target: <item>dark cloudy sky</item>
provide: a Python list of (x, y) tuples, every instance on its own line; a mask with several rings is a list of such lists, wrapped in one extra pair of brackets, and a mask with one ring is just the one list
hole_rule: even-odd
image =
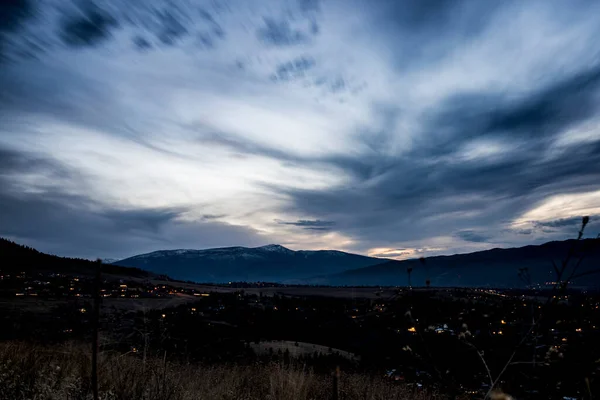
[(384, 1), (335, 0), (249, 1), (14, 0), (0, 6), (0, 235), (60, 255), (119, 258), (159, 249), (280, 243), (294, 249), (334, 248), (361, 253), (402, 258), (535, 243), (575, 236), (580, 215), (592, 215), (588, 235), (599, 233), (600, 202), (600, 1)]

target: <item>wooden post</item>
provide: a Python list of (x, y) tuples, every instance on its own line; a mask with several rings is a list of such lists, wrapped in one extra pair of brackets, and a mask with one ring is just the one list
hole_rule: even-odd
[(333, 375), (333, 388), (332, 399), (335, 400), (339, 400), (339, 389), (340, 369), (338, 365)]
[(100, 299), (101, 273), (101, 268), (102, 262), (99, 258), (97, 262), (93, 296), (94, 302), (92, 320), (93, 327), (92, 340), (92, 358), (91, 379), (91, 383), (93, 398), (95, 400), (99, 400), (98, 381), (98, 358), (99, 336)]
[(166, 388), (165, 390), (166, 385), (166, 381), (167, 361), (167, 352), (165, 349), (163, 360), (163, 368), (162, 385), (162, 389), (163, 396), (166, 392)]

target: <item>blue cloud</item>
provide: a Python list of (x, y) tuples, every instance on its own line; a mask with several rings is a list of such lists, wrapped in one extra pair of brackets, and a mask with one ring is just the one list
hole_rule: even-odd
[(335, 225), (335, 221), (313, 220), (304, 220), (290, 221), (276, 220), (277, 223), (281, 225), (290, 225), (299, 227), (306, 230), (321, 231), (326, 231), (331, 229)]
[(311, 33), (308, 33), (301, 30), (292, 28), (288, 20), (276, 20), (272, 18), (264, 18), (264, 26), (258, 29), (257, 34), (258, 38), (267, 44), (275, 46), (292, 46), (307, 43), (310, 39)]
[(471, 230), (464, 230), (455, 233), (456, 236), (466, 241), (470, 242), (474, 242), (481, 243), (489, 242), (491, 238), (490, 236), (484, 233)]
[(317, 64), (313, 58), (305, 56), (301, 56), (291, 61), (284, 63), (278, 65), (275, 73), (273, 76), (274, 79), (284, 81), (288, 81), (292, 80), (306, 77), (307, 72)]
[(110, 37), (110, 31), (117, 26), (117, 21), (110, 15), (99, 9), (93, 8), (85, 11), (83, 16), (69, 17), (64, 23), (61, 35), (65, 43), (72, 46), (88, 46), (97, 44)]

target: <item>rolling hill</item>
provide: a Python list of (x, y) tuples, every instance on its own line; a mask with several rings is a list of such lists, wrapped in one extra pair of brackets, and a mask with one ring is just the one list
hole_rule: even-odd
[[(94, 275), (98, 264), (90, 260), (73, 258), (61, 257), (40, 252), (30, 247), (21, 245), (0, 237), (0, 270), (7, 272), (28, 271), (81, 274), (82, 275)], [(137, 268), (131, 268), (102, 263), (102, 271), (106, 274), (121, 275), (129, 277), (148, 277), (153, 275), (147, 272)]]

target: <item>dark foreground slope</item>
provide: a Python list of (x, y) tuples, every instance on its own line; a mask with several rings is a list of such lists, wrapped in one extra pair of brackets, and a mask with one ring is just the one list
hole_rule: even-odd
[[(129, 353), (121, 354), (111, 351), (100, 356), (98, 371), (100, 398), (162, 400), (169, 399), (188, 400), (201, 398), (208, 400), (241, 399), (252, 400), (273, 399), (289, 400), (331, 399), (334, 389), (331, 373), (314, 373), (300, 365), (277, 363), (226, 364), (206, 365), (179, 362), (171, 357), (150, 357), (146, 360)], [(0, 343), (0, 385), (3, 389), (0, 399), (86, 399), (91, 398), (89, 379), (89, 345), (73, 343), (48, 348), (20, 342), (16, 343)], [(344, 371), (344, 379), (340, 379), (338, 390), (348, 400), (371, 398), (383, 398), (405, 400), (445, 399), (449, 397), (423, 389), (416, 391), (407, 384), (395, 382), (384, 377)]]
[[(337, 285), (408, 285), (407, 269), (412, 267), (411, 282), (413, 286), (424, 286), (428, 278), (433, 286), (488, 286), (501, 287), (523, 285), (519, 277), (519, 268), (527, 268), (533, 282), (542, 284), (555, 280), (553, 261), (558, 265), (573, 250), (572, 265), (582, 256), (582, 260), (577, 272), (585, 272), (600, 268), (600, 239), (587, 239), (577, 242), (575, 240), (555, 241), (536, 246), (504, 249), (494, 249), (466, 254), (432, 257), (421, 260), (388, 261), (371, 267), (356, 269), (337, 274), (314, 279), (312, 282)], [(600, 286), (600, 274), (590, 274), (575, 281), (576, 286)]]

